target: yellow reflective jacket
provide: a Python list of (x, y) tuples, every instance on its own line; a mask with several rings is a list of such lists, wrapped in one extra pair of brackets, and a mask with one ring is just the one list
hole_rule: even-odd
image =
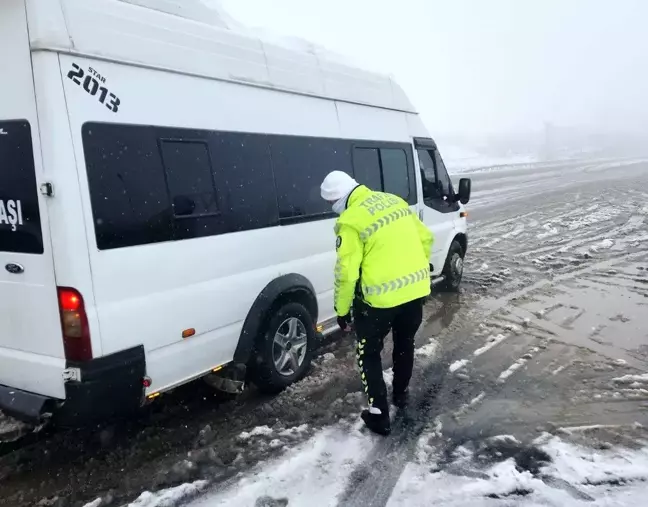
[(394, 195), (372, 191), (364, 186), (359, 186), (349, 196), (346, 210), (340, 215), (335, 228), (337, 236), (337, 261), (335, 269), (335, 289), (334, 298), (336, 313), (341, 317), (349, 314), (359, 280), (364, 301), (374, 308), (391, 308), (430, 295), (430, 278), (429, 261), (434, 236), (412, 211), (404, 200)]

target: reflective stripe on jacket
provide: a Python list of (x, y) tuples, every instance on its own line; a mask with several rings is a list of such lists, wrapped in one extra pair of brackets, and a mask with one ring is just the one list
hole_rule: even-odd
[(378, 308), (390, 308), (430, 295), (430, 279), (429, 262), (433, 240), (432, 234), (403, 199), (394, 195), (373, 191), (361, 185), (352, 192), (348, 199), (347, 208), (341, 215), (336, 223), (337, 245), (337, 261), (335, 269), (335, 308), (338, 315), (343, 316), (349, 314), (359, 279), (363, 298), (370, 306)]

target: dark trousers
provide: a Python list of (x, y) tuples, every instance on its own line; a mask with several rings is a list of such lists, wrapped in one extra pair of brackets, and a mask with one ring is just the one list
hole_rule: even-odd
[(389, 406), (386, 387), (384, 382), (381, 355), (384, 344), (384, 339), (391, 330), (394, 344), (393, 357), (393, 389), (395, 393), (404, 392), (408, 387), (412, 374), (414, 359), (414, 337), (422, 322), (423, 300), (416, 300), (393, 308), (385, 309), (374, 308), (357, 299), (354, 303), (354, 320), (357, 337), (357, 359), (365, 392), (369, 400), (369, 405), (379, 409), (384, 413), (389, 413)]

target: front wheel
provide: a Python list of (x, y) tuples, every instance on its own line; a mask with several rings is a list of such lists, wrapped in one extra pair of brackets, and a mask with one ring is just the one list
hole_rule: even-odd
[(270, 316), (263, 335), (257, 344), (256, 361), (252, 372), (252, 379), (260, 391), (271, 394), (276, 394), (303, 377), (310, 367), (312, 356), (312, 348), (315, 338), (313, 319), (307, 309), (299, 303), (291, 302), (281, 306)]
[(463, 249), (459, 242), (453, 241), (449, 250), (445, 265), (442, 274), (445, 279), (440, 288), (445, 291), (450, 292), (457, 292), (462, 281), (464, 265), (464, 254)]

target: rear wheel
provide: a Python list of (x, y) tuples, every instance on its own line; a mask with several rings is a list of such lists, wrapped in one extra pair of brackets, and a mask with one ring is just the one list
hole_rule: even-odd
[(441, 290), (449, 292), (456, 292), (459, 288), (463, 277), (464, 261), (464, 252), (459, 242), (453, 241), (449, 250), (445, 265), (442, 274), (445, 278), (443, 283), (440, 286)]
[(312, 356), (312, 347), (315, 337), (313, 319), (306, 308), (299, 303), (291, 302), (280, 306), (268, 320), (262, 339), (257, 345), (256, 360), (252, 373), (252, 379), (261, 392), (276, 394), (303, 377), (310, 367)]

